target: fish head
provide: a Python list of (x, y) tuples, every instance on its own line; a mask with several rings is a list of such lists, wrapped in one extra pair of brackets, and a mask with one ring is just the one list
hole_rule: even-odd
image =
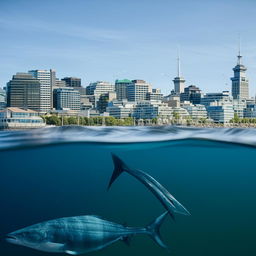
[(13, 244), (24, 246), (37, 249), (39, 245), (45, 242), (47, 234), (46, 233), (43, 229), (38, 228), (34, 227), (30, 227), (32, 228), (27, 228), (23, 229), (10, 233), (6, 236), (6, 241)]

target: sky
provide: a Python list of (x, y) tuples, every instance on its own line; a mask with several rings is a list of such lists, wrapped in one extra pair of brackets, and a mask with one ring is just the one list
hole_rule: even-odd
[(205, 92), (215, 92), (232, 89), (230, 78), (233, 74), (232, 68), (236, 65), (238, 52), (239, 34), (241, 39), (241, 53), (243, 57), (242, 62), (248, 69), (247, 74), (250, 86), (250, 95), (254, 96), (256, 92), (256, 35), (255, 31), (256, 17), (256, 0), (114, 0), (0, 0), (0, 87), (4, 87), (16, 72), (26, 72), (32, 69), (55, 69), (59, 78), (70, 76), (81, 77), (83, 86), (87, 86), (91, 82), (102, 80), (114, 83), (115, 79), (142, 79), (152, 84), (153, 88), (160, 88), (164, 94), (168, 94), (173, 87), (172, 79), (177, 75), (177, 56), (179, 48), (181, 63), (181, 72), (186, 81), (187, 86), (192, 84), (196, 85)]

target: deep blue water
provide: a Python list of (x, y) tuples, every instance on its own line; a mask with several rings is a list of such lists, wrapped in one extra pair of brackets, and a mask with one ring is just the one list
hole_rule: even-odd
[[(169, 127), (161, 128), (52, 128), (40, 130), (16, 132), (0, 132), (0, 160), (1, 164), (0, 179), (0, 201), (1, 205), (0, 218), (0, 256), (20, 256), (53, 255), (6, 243), (2, 238), (9, 232), (46, 220), (68, 216), (95, 214), (119, 223), (126, 223), (130, 226), (145, 226), (165, 210), (161, 204), (145, 187), (132, 177), (125, 173), (120, 176), (108, 192), (107, 185), (113, 169), (111, 152), (117, 153), (129, 166), (148, 172), (161, 183), (190, 211), (191, 216), (177, 215), (175, 223), (169, 216), (161, 228), (162, 238), (170, 247), (171, 255), (183, 256), (228, 255), (256, 255), (256, 174), (255, 170), (256, 150), (255, 146), (256, 134), (255, 130), (229, 129), (189, 129)], [(141, 235), (132, 238), (130, 248), (122, 242), (118, 242), (101, 251), (90, 253), (95, 255), (169, 255), (166, 251), (158, 246), (149, 237)]]

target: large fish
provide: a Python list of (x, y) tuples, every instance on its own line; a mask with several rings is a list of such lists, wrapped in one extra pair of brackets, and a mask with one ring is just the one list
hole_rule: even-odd
[(112, 154), (112, 158), (114, 163), (114, 170), (108, 186), (108, 190), (110, 188), (113, 183), (118, 177), (122, 172), (126, 172), (133, 176), (147, 187), (160, 201), (164, 207), (169, 213), (174, 220), (174, 213), (177, 213), (185, 215), (190, 215), (189, 211), (170, 194), (167, 189), (163, 187), (160, 183), (151, 176), (148, 174), (140, 170), (134, 169), (132, 169), (125, 164), (119, 157), (114, 154)]
[(6, 240), (11, 243), (35, 249), (41, 251), (57, 253), (64, 253), (72, 255), (77, 255), (102, 249), (111, 244), (119, 240), (126, 242), (128, 242), (131, 236), (139, 234), (144, 234), (148, 235), (160, 246), (167, 249), (167, 247), (161, 239), (159, 231), (161, 224), (169, 212), (165, 212), (157, 218), (149, 225), (145, 228), (127, 227), (123, 225), (108, 221), (97, 216), (89, 215), (85, 216), (69, 217), (52, 220), (33, 225), (11, 233), (6, 236)]

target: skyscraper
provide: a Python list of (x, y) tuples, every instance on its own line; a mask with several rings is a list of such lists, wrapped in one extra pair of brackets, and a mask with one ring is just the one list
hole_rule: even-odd
[(24, 109), (29, 109), (34, 110), (39, 112), (41, 108), (40, 107), (40, 97), (41, 85), (39, 80), (35, 78), (30, 74), (26, 73), (17, 73), (7, 84), (7, 106), (10, 107), (16, 107)]
[(177, 77), (175, 77), (173, 81), (174, 83), (174, 90), (175, 94), (179, 94), (184, 92), (185, 83), (185, 79), (181, 76), (180, 65), (180, 58), (178, 54), (177, 63)]
[(38, 79), (39, 80), (41, 85), (40, 88), (40, 111), (41, 113), (45, 113), (51, 110), (52, 106), (52, 89), (55, 85), (56, 78), (56, 74), (55, 70), (49, 69), (51, 70), (32, 70), (28, 72), (33, 76), (33, 77)]
[(249, 83), (247, 78), (246, 77), (246, 72), (247, 68), (242, 64), (241, 63), (241, 59), (242, 57), (240, 53), (240, 46), (239, 48), (239, 53), (237, 57), (238, 57), (237, 64), (233, 69), (234, 73), (234, 77), (231, 78), (232, 84), (232, 95), (234, 99), (249, 99)]

